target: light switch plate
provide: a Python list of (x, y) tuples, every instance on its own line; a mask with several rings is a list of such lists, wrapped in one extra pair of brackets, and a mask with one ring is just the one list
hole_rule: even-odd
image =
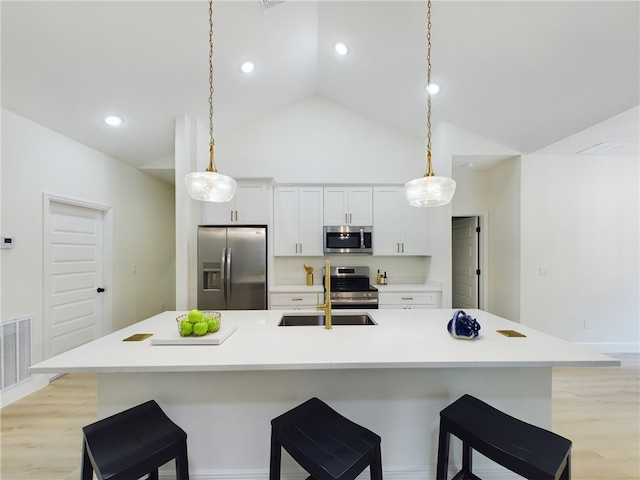
[(10, 237), (0, 237), (0, 248), (6, 249), (10, 248), (14, 248), (14, 239)]

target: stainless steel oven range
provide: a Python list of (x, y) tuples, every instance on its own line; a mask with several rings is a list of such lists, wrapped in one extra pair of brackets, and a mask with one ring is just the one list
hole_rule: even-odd
[[(335, 309), (378, 309), (378, 289), (370, 285), (369, 272), (369, 267), (360, 267), (330, 267), (330, 283), (332, 307)], [(323, 285), (326, 273), (325, 268), (323, 268)]]

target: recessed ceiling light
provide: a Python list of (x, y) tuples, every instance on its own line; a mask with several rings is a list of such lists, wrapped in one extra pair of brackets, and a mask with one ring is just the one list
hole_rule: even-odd
[(437, 94), (440, 90), (440, 88), (438, 84), (431, 82), (430, 84), (425, 87), (425, 90), (432, 95)]
[(343, 56), (347, 55), (349, 51), (347, 47), (344, 43), (340, 42), (337, 42), (334, 46), (335, 50), (339, 55)]
[(254, 63), (250, 61), (243, 62), (240, 68), (242, 72), (247, 74), (253, 72), (255, 68), (255, 64)]
[(123, 122), (122, 118), (118, 116), (114, 115), (109, 115), (104, 118), (104, 120), (105, 124), (116, 127), (121, 125)]

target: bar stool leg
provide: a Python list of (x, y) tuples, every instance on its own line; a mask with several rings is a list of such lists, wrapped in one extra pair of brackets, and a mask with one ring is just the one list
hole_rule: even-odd
[(439, 432), (439, 440), (438, 453), (436, 475), (436, 480), (446, 480), (448, 467), (449, 455), (450, 433), (444, 429), (441, 424)]
[(463, 450), (462, 471), (470, 474), (472, 471), (472, 449), (469, 443), (463, 441)]
[(272, 435), (271, 440), (270, 465), (269, 480), (280, 480), (281, 464), (281, 447), (279, 443), (275, 441), (273, 433)]
[(175, 457), (176, 472), (176, 480), (189, 480), (188, 463), (187, 451), (186, 442), (181, 448), (180, 454)]
[(379, 445), (375, 450), (374, 454), (374, 458), (371, 463), (369, 467), (370, 471), (370, 476), (371, 480), (383, 480), (382, 471), (381, 450)]
[(93, 467), (90, 460), (86, 443), (83, 439), (83, 452), (81, 466), (81, 480), (92, 480), (93, 476)]
[(570, 466), (571, 460), (570, 454), (567, 460), (566, 465), (560, 477), (561, 480), (570, 480), (571, 478), (571, 470)]

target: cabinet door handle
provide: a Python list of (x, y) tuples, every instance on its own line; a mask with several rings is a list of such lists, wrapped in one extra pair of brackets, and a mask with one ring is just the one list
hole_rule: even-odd
[(353, 223), (352, 222), (352, 215), (353, 214), (349, 213), (349, 224)]
[(413, 300), (413, 297), (402, 297), (402, 300)]
[(401, 253), (404, 253), (404, 244), (402, 241), (401, 245), (401, 249), (402, 247)]
[(304, 299), (300, 298), (292, 298), (291, 301), (301, 301)]
[(400, 253), (400, 245), (401, 244), (397, 243), (397, 253)]
[(238, 212), (236, 209), (235, 214), (235, 220), (237, 223), (238, 219)]
[(300, 245), (300, 253), (304, 253), (303, 252), (302, 244), (298, 244)]

